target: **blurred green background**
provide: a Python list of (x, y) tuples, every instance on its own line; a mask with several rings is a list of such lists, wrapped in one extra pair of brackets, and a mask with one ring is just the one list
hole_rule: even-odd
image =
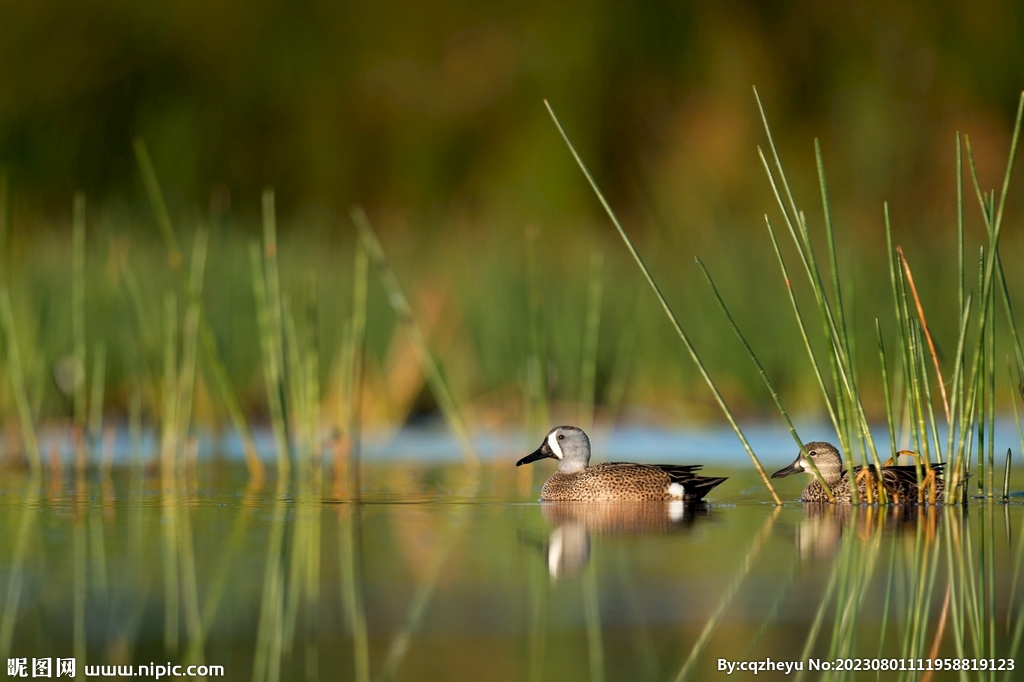
[[(755, 149), (765, 141), (750, 85), (758, 86), (796, 192), (820, 236), (821, 216), (812, 142), (823, 142), (843, 269), (865, 360), (864, 391), (879, 397), (873, 333), (874, 317), (891, 330), (881, 202), (889, 200), (897, 242), (906, 248), (939, 348), (951, 356), (956, 332), (954, 133), (968, 133), (986, 190), (1001, 179), (1023, 70), (1024, 8), (1017, 3), (813, 2), (626, 3), (314, 2), (2, 2), (0, 10), (0, 161), (6, 181), (2, 267), (12, 295), (35, 415), (44, 420), (68, 415), (68, 402), (49, 379), (53, 361), (71, 351), (70, 274), (71, 195), (81, 189), (88, 195), (86, 316), (90, 352), (102, 342), (107, 350), (106, 405), (123, 415), (141, 354), (159, 367), (160, 343), (145, 345), (130, 317), (124, 275), (133, 272), (158, 336), (165, 292), (176, 287), (132, 151), (133, 136), (145, 138), (183, 243), (199, 224), (211, 230), (205, 302), (231, 376), (249, 414), (265, 415), (247, 244), (259, 236), (260, 191), (276, 189), (284, 287), (308, 316), (325, 387), (331, 387), (350, 299), (354, 231), (346, 215), (351, 203), (364, 204), (461, 403), (480, 421), (523, 424), (526, 362), (530, 356), (528, 227), (535, 228), (548, 392), (556, 404), (578, 401), (591, 253), (605, 255), (595, 401), (612, 418), (628, 408), (695, 422), (717, 415), (704, 388), (549, 120), (541, 101), (549, 99), (658, 278), (732, 405), (745, 414), (771, 411), (771, 400), (725, 324), (691, 259), (702, 256), (791, 408), (820, 415), (822, 406), (801, 348), (764, 226), (763, 214), (779, 215)], [(371, 276), (368, 383), (377, 397), (368, 417), (394, 423), (433, 409), (431, 394), (415, 379), (398, 378), (409, 353), (378, 284)], [(1013, 183), (1002, 245), (1011, 291), (1020, 291), (1021, 197)], [(983, 229), (969, 183), (967, 207), (969, 285)], [(222, 420), (201, 384), (196, 418)], [(7, 385), (0, 389), (0, 410), (14, 419)]]

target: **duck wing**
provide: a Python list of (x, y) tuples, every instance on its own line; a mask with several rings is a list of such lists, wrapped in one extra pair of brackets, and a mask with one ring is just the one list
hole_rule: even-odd
[(710, 477), (698, 475), (694, 472), (701, 470), (703, 465), (650, 464), (649, 464), (615, 462), (614, 466), (639, 467), (656, 470), (668, 476), (671, 483), (680, 484), (684, 489), (684, 501), (698, 501), (703, 499), (710, 490), (727, 480), (727, 477)]

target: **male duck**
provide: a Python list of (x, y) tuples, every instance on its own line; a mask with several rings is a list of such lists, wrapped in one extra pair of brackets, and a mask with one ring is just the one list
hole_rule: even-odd
[[(826, 442), (809, 442), (804, 447), (831, 490), (836, 503), (850, 503), (852, 499), (851, 486), (839, 452), (834, 446)], [(930, 494), (924, 483), (918, 484), (916, 466), (883, 466), (881, 470), (883, 484), (893, 503), (917, 503), (921, 491), (922, 499), (928, 501)], [(877, 480), (876, 467), (870, 464), (866, 470), (859, 466), (854, 468), (859, 500), (877, 499), (877, 495), (868, 496), (867, 484), (874, 486)], [(828, 498), (820, 481), (815, 477), (802, 492), (801, 500), (807, 502), (828, 502)], [(812, 473), (808, 460), (800, 453), (792, 464), (772, 474), (771, 478), (779, 478), (802, 472)], [(943, 502), (945, 483), (941, 477), (943, 463), (931, 463), (936, 502)]]
[(723, 477), (707, 477), (694, 474), (701, 465), (668, 465), (613, 462), (589, 466), (591, 452), (589, 439), (582, 429), (572, 426), (560, 426), (551, 430), (537, 450), (519, 460), (517, 466), (545, 458), (553, 458), (559, 461), (558, 469), (544, 484), (541, 491), (541, 501), (643, 501), (678, 500), (693, 502), (701, 500), (713, 488), (727, 479)]

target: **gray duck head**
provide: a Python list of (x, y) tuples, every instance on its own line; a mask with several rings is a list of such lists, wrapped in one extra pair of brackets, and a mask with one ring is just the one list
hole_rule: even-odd
[(519, 466), (546, 458), (553, 458), (559, 461), (558, 472), (565, 474), (577, 473), (587, 468), (591, 455), (589, 439), (583, 430), (573, 426), (559, 426), (551, 430), (537, 450), (519, 460), (515, 466)]
[[(830, 486), (841, 480), (843, 472), (843, 465), (841, 456), (837, 448), (826, 442), (809, 442), (804, 447), (823, 478)], [(771, 478), (779, 478), (802, 472), (812, 473), (811, 467), (801, 451), (793, 463), (772, 474)]]

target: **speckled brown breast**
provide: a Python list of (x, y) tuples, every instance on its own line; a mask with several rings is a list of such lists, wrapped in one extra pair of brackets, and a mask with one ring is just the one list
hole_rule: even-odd
[(634, 464), (606, 463), (589, 467), (576, 474), (563, 474), (556, 472), (545, 483), (541, 491), (541, 500), (584, 501), (648, 501), (673, 499), (669, 494), (670, 476), (659, 468)]

